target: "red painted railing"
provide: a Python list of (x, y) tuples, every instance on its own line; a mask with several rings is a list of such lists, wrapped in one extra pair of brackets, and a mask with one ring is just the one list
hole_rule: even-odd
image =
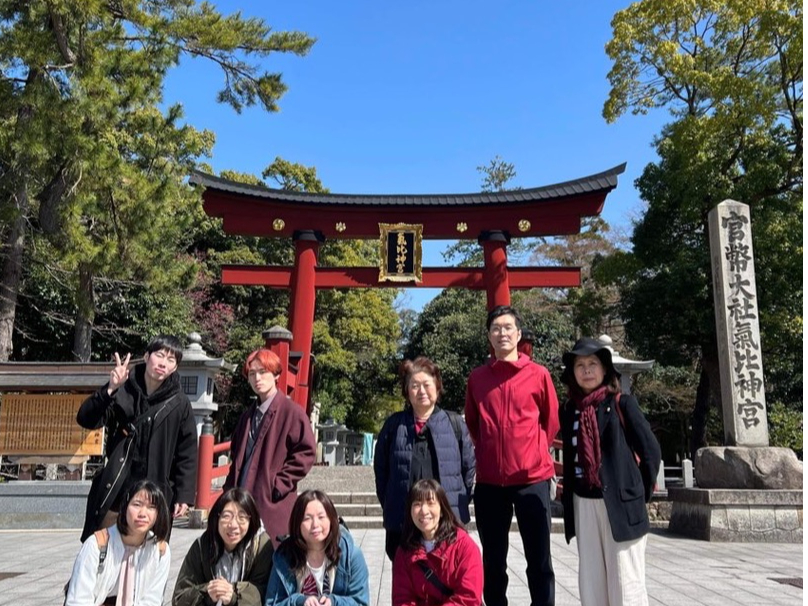
[(219, 454), (230, 452), (231, 441), (215, 444), (215, 438), (212, 432), (212, 422), (208, 416), (204, 422), (199, 440), (196, 499), (194, 508), (208, 510), (222, 493), (221, 489), (212, 490), (212, 482), (215, 478), (226, 477), (230, 469), (230, 463), (223, 465), (216, 465), (216, 459)]

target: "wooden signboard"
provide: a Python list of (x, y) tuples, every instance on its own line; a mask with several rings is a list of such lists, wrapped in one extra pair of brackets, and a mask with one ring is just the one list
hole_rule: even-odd
[(103, 428), (95, 430), (87, 430), (79, 426), (76, 421), (76, 413), (87, 395), (51, 394), (4, 394), (0, 403), (0, 455), (103, 455)]

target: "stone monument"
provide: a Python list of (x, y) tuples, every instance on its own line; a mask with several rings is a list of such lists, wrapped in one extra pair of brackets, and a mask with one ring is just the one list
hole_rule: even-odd
[(727, 199), (711, 211), (708, 217), (721, 385), (725, 446), (701, 448), (695, 455), (695, 477), (698, 488), (672, 489), (670, 495), (673, 504), (669, 529), (673, 532), (707, 540), (778, 542), (802, 542), (802, 464), (791, 449), (769, 447), (758, 310), (749, 206)]

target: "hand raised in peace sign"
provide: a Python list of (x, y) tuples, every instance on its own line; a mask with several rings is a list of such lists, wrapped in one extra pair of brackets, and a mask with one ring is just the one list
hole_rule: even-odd
[(126, 382), (129, 374), (129, 369), (128, 367), (132, 353), (128, 353), (122, 361), (118, 353), (116, 351), (114, 355), (115, 361), (115, 368), (110, 373), (110, 377), (107, 391), (110, 396), (121, 386)]

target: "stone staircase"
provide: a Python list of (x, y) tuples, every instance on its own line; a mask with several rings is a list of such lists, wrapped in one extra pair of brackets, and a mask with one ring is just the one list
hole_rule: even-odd
[[(349, 528), (363, 529), (372, 528), (383, 528), (382, 510), (375, 494), (375, 482), (372, 466), (347, 466), (325, 467), (318, 466), (313, 468), (308, 475), (298, 486), (298, 491), (315, 488), (326, 492), (333, 500), (338, 512)], [(560, 503), (553, 510), (552, 532), (563, 532)], [(476, 530), (476, 522), (474, 516), (474, 504), (471, 508), (472, 520), (466, 525), (469, 530)], [(514, 517), (510, 531), (519, 531)]]

